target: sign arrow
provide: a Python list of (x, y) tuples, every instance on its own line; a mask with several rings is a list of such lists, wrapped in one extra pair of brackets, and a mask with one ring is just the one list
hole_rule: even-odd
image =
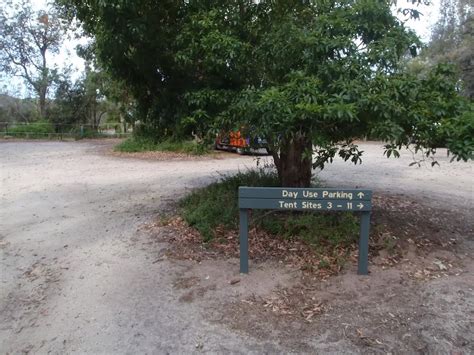
[(359, 192), (358, 195), (358, 196), (361, 200), (365, 195), (363, 192)]
[(361, 203), (360, 203), (356, 206), (360, 207), (358, 208), (361, 209), (365, 206)]

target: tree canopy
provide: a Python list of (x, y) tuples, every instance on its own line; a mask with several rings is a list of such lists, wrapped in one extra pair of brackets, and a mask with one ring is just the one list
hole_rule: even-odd
[(136, 100), (144, 123), (160, 135), (205, 134), (221, 130), (240, 129), (249, 137), (261, 137), (267, 140), (283, 186), (306, 186), (310, 183), (312, 166), (322, 167), (337, 156), (358, 164), (363, 154), (353, 142), (357, 138), (372, 135), (387, 141), (387, 155), (397, 154), (397, 149), (411, 144), (431, 155), (439, 145), (447, 145), (458, 159), (472, 159), (472, 114), (465, 114), (470, 105), (458, 95), (454, 70), (448, 65), (439, 65), (422, 79), (403, 70), (400, 59), (416, 55), (421, 45), (416, 35), (392, 14), (390, 0), (240, 0), (138, 1), (60, 0), (63, 8), (83, 23), (85, 31), (94, 36), (97, 56), (101, 64), (116, 78), (127, 84)]

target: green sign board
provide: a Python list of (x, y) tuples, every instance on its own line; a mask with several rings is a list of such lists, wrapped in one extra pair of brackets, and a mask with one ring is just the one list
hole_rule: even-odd
[(372, 208), (372, 191), (368, 190), (348, 189), (293, 188), (239, 187), (240, 231), (240, 271), (243, 273), (248, 273), (248, 209), (269, 209), (291, 211), (346, 211), (361, 212), (358, 273), (364, 275), (368, 275), (368, 239), (370, 223), (370, 212)]
[(240, 199), (239, 208), (258, 209), (268, 209), (291, 210), (299, 210), (303, 211), (307, 210), (324, 211), (371, 211), (371, 201), (360, 201), (354, 202), (347, 200), (301, 200), (279, 199), (267, 199), (249, 198), (247, 199)]
[(372, 191), (368, 190), (350, 189), (336, 189), (332, 188), (328, 189), (316, 188), (295, 188), (255, 187), (239, 187), (239, 199), (250, 198), (273, 199), (279, 198), (300, 200), (303, 199), (332, 200), (366, 201), (370, 201), (372, 197)]

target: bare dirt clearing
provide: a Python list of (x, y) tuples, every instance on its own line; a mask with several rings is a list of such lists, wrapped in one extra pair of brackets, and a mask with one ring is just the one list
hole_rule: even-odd
[(374, 216), (403, 235), (404, 230), (417, 231), (406, 239), (402, 258), (391, 259), (388, 255), (373, 255), (370, 277), (356, 277), (354, 263), (342, 274), (323, 282), (308, 278), (301, 271), (274, 260), (254, 263), (248, 276), (238, 276), (238, 259), (176, 260), (165, 256), (171, 244), (140, 229), (190, 188), (202, 186), (218, 177), (217, 172), (233, 171), (254, 165), (253, 157), (217, 159), (165, 161), (126, 159), (102, 154), (111, 143), (93, 142), (0, 142), (0, 272), (0, 349), (6, 353), (33, 352), (131, 353), (202, 352), (373, 352), (473, 352), (474, 287), (473, 270), (473, 165), (461, 163), (447, 164), (444, 154), (439, 168), (407, 168), (412, 155), (403, 153), (402, 159), (389, 161), (382, 157), (381, 145), (363, 144), (367, 159), (361, 167), (337, 163), (318, 175), (332, 186), (372, 188), (389, 203)]

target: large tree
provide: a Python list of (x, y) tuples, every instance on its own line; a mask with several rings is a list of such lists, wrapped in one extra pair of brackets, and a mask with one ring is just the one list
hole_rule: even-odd
[[(444, 144), (448, 135), (455, 140), (452, 130), (458, 126), (449, 120), (461, 114), (464, 106), (456, 92), (456, 84), (450, 67), (439, 66), (423, 79), (404, 73), (399, 66), (401, 58), (416, 54), (419, 44), (417, 36), (392, 14), (390, 0), (243, 0), (135, 1), (61, 0), (84, 23), (86, 31), (95, 36), (98, 57), (104, 67), (130, 86), (142, 111), (144, 122), (159, 129), (163, 135), (190, 130), (187, 125), (205, 131), (211, 128), (241, 129), (247, 136), (267, 138), (283, 186), (306, 186), (310, 184), (312, 167), (321, 167), (338, 155), (344, 159), (359, 162), (362, 154), (352, 140), (373, 133), (387, 141), (387, 155), (395, 154), (401, 146), (414, 143), (417, 148), (427, 148), (428, 155), (440, 141)], [(454, 148), (454, 154), (464, 159), (472, 157), (468, 143)]]
[(57, 71), (49, 65), (48, 60), (49, 54), (57, 53), (63, 40), (64, 28), (56, 11), (48, 10), (34, 11), (29, 1), (8, 1), (0, 10), (0, 70), (7, 75), (21, 77), (38, 97), (38, 105), (40, 117), (44, 118), (46, 114), (47, 95)]

